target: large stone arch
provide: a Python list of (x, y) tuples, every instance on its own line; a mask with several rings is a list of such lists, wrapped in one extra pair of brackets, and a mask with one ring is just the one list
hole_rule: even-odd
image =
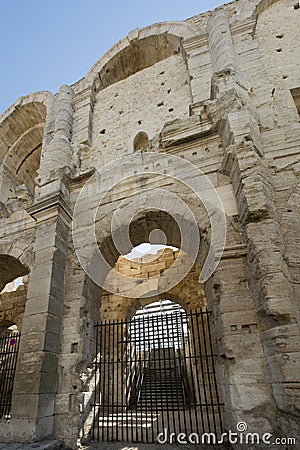
[(23, 267), (24, 275), (28, 274), (32, 268), (34, 264), (33, 242), (29, 242), (28, 235), (26, 240), (17, 240), (12, 243), (3, 242), (2, 244), (0, 241), (0, 255), (12, 261), (17, 261), (16, 265), (20, 267), (21, 266)]
[[(96, 236), (101, 256), (108, 264), (105, 271), (105, 265), (102, 266), (102, 276), (98, 278), (95, 273), (99, 256), (97, 249), (92, 257), (90, 267), (93, 280), (97, 279), (104, 281), (109, 274), (109, 270), (114, 268), (120, 255), (120, 250), (122, 254), (126, 254), (133, 248), (144, 242), (149, 242), (149, 237), (152, 231), (159, 229), (165, 234), (167, 240), (166, 245), (182, 249), (184, 254), (187, 254), (187, 258), (194, 258), (190, 253), (191, 248), (182, 248), (181, 241), (180, 231), (177, 223), (172, 216), (165, 212), (149, 209), (142, 213), (137, 215), (134, 220), (130, 223), (129, 230), (129, 236), (131, 243), (131, 247), (126, 243), (122, 249), (117, 249), (110, 229), (113, 212), (105, 217), (96, 224)], [(203, 214), (203, 220), (201, 224), (196, 224), (201, 240), (201, 244), (195, 260), (199, 267), (203, 267), (210, 248), (210, 228), (209, 219)], [(120, 237), (125, 236), (126, 230), (126, 223), (124, 227), (120, 227), (115, 233)], [(181, 226), (189, 228), (193, 226), (184, 218), (180, 217)], [(180, 216), (180, 210), (177, 215)], [(202, 211), (204, 213), (204, 207)]]
[(28, 275), (29, 269), (25, 266), (17, 259), (13, 256), (0, 254), (0, 290), (8, 283), (21, 276)]
[(30, 129), (38, 124), (45, 122), (46, 116), (46, 111), (48, 103), (53, 97), (53, 94), (47, 91), (40, 91), (42, 92), (37, 92), (21, 97), (0, 116), (0, 134), (2, 138), (0, 140), (0, 162), (2, 162), (9, 148), (20, 139), (20, 137)]
[[(129, 35), (121, 40), (105, 53), (94, 65), (82, 80), (74, 86), (75, 99), (78, 95), (78, 102), (88, 111), (85, 122), (85, 131), (72, 136), (78, 143), (91, 145), (92, 139), (92, 134), (90, 129), (92, 120), (94, 116), (94, 106), (97, 102), (97, 92), (119, 81), (123, 80), (144, 69), (150, 67), (163, 60), (171, 56), (179, 53), (183, 55), (183, 66), (186, 66), (185, 50), (180, 42), (191, 38), (199, 33), (199, 27), (191, 23), (175, 21), (155, 24), (141, 29), (136, 29), (129, 33)], [(88, 93), (81, 99), (80, 93), (83, 88)]]
[(35, 179), (39, 168), (42, 148), (47, 111), (47, 106), (53, 95), (48, 92), (37, 92), (20, 98), (6, 111), (0, 116), (0, 133), (2, 137), (0, 141), (0, 154), (1, 170), (0, 177), (1, 187), (0, 200), (6, 204), (8, 213), (29, 205), (32, 201), (35, 189)]
[[(152, 39), (155, 37), (163, 37), (167, 38), (169, 36), (174, 43), (182, 39), (187, 39), (192, 37), (199, 31), (197, 27), (187, 23), (178, 22), (163, 22), (140, 29), (133, 30), (128, 36), (124, 38), (116, 44), (97, 61), (85, 77), (85, 80), (90, 84), (96, 81), (97, 83), (97, 77), (103, 70), (105, 66), (119, 54), (130, 48), (130, 46), (135, 45), (140, 41)], [(132, 64), (131, 60), (128, 64)], [(142, 68), (149, 67), (147, 65)]]

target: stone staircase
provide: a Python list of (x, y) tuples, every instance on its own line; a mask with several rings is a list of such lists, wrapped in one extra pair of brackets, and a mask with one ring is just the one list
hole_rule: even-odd
[(166, 349), (154, 349), (151, 353), (148, 367), (145, 367), (142, 384), (138, 400), (137, 407), (143, 409), (148, 408), (158, 410), (162, 409), (167, 410), (173, 410), (184, 409), (186, 396), (185, 394), (183, 380), (180, 373), (178, 358), (176, 354), (176, 350), (172, 348)]

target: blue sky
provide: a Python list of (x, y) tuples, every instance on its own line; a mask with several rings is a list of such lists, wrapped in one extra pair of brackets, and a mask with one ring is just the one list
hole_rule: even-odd
[(210, 10), (220, 5), (225, 1), (214, 0), (112, 0), (0, 0), (0, 44), (1, 60), (0, 79), (1, 83), (0, 102), (0, 114), (12, 104), (18, 97), (40, 90), (49, 90), (56, 93), (62, 84), (72, 84), (85, 75), (91, 67), (109, 48), (135, 28), (145, 26), (157, 22), (172, 20), (183, 20), (204, 11)]

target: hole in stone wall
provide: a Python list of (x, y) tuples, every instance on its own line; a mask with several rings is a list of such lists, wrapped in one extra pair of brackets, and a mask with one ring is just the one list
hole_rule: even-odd
[(7, 284), (6, 285), (2, 292), (13, 292), (17, 290), (19, 286), (23, 286), (24, 284), (24, 276), (22, 276), (17, 278), (11, 282)]
[(164, 105), (164, 102), (161, 102), (157, 104), (157, 107), (160, 107)]
[(280, 48), (276, 49), (276, 52), (282, 52), (282, 50), (283, 49)]
[(105, 134), (106, 130), (104, 129), (103, 128), (100, 132), (100, 134)]
[(242, 332), (243, 334), (247, 334), (251, 333), (250, 326), (251, 325), (242, 325)]
[(17, 259), (11, 256), (7, 255), (0, 255), (0, 292), (9, 292), (17, 290), (18, 287), (24, 284), (24, 276), (28, 274), (29, 270)]
[(78, 353), (78, 343), (72, 343), (71, 346), (71, 353)]
[[(146, 255), (156, 255), (158, 251), (166, 249), (171, 249), (174, 251), (179, 250), (175, 247), (169, 246), (164, 244), (152, 243), (148, 242), (144, 242), (133, 248), (128, 254), (124, 255), (126, 259), (132, 260), (136, 258), (141, 258)], [(154, 237), (152, 242), (163, 242), (161, 241), (159, 232), (163, 234), (160, 230), (153, 230), (158, 232), (156, 237), (152, 231), (152, 233)]]
[(300, 8), (300, 4), (298, 3), (294, 5), (294, 10), (296, 10)]
[(174, 108), (169, 108), (168, 110), (169, 112), (173, 112), (174, 110)]
[(284, 37), (284, 34), (280, 34), (276, 35), (276, 38), (281, 39)]

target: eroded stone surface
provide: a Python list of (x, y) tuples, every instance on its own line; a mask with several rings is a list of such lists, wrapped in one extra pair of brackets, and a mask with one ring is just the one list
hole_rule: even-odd
[[(192, 226), (179, 200), (192, 209), (201, 239), (196, 260), (186, 277), (170, 290), (167, 281), (160, 286), (164, 295), (181, 304), (184, 309), (208, 307), (212, 312), (214, 345), (218, 356), (218, 382), (224, 407), (225, 428), (235, 430), (238, 421), (246, 421), (250, 431), (292, 437), (299, 437), (299, 344), (300, 190), (299, 45), (300, 11), (295, 0), (240, 0), (181, 22), (158, 24), (132, 32), (98, 61), (86, 76), (71, 87), (63, 85), (59, 93), (39, 92), (19, 99), (0, 118), (0, 291), (17, 276), (28, 275), (28, 283), (14, 292), (0, 293), (0, 327), (16, 324), (22, 333), (12, 404), (12, 419), (8, 422), (0, 421), (0, 440), (8, 442), (39, 442), (44, 439), (60, 439), (74, 449), (88, 433), (86, 421), (92, 390), (91, 377), (95, 355), (93, 326), (98, 320), (128, 318), (146, 302), (102, 290), (84, 270), (76, 255), (72, 233), (77, 200), (83, 186), (89, 183), (81, 198), (81, 212), (75, 219), (78, 235), (85, 241), (89, 225), (96, 220), (95, 235), (98, 245), (110, 266), (127, 276), (147, 280), (149, 290), (157, 289), (156, 279), (171, 267), (177, 256), (172, 250), (162, 252), (156, 261), (129, 261), (121, 258), (114, 244), (111, 226), (115, 212), (125, 207), (134, 212), (131, 199), (138, 199), (145, 208), (133, 214), (129, 232), (131, 244), (124, 244), (123, 254), (148, 239), (153, 230), (162, 229), (168, 244), (180, 248), (181, 239), (176, 220), (192, 234)], [(210, 278), (202, 285), (198, 279), (213, 238), (209, 214), (189, 185), (198, 182), (194, 171), (181, 174), (180, 165), (168, 160), (171, 155), (192, 164), (208, 176), (222, 203), (226, 217), (226, 242), (220, 263)], [(166, 190), (167, 200), (162, 198), (160, 212), (151, 206), (157, 188)], [(154, 155), (139, 174), (136, 166), (137, 156)], [(88, 213), (99, 204), (99, 178), (103, 182), (101, 194), (105, 194), (95, 217)], [(169, 275), (174, 279), (186, 269), (184, 263)], [(91, 264), (95, 261), (87, 241), (84, 249)], [(117, 231), (124, 237), (126, 222), (118, 223)], [(219, 217), (220, 211), (210, 208), (210, 215)], [(107, 163), (114, 163), (114, 170), (105, 169)], [(183, 176), (186, 185), (174, 179)], [(109, 268), (100, 275), (110, 277)], [(105, 186), (116, 186), (105, 193)], [(164, 211), (171, 207), (173, 216)]]

